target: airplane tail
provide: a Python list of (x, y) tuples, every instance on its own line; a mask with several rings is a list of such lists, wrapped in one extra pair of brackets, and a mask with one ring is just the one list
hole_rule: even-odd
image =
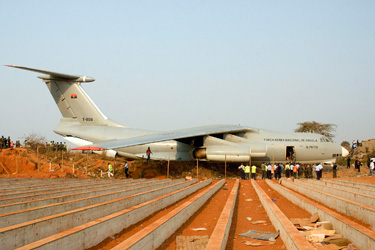
[(99, 109), (86, 93), (81, 86), (81, 82), (92, 82), (96, 80), (90, 77), (82, 76), (76, 76), (41, 70), (18, 66), (12, 65), (5, 65), (7, 66), (41, 73), (46, 74), (38, 77), (45, 82), (63, 117), (78, 122), (82, 125), (111, 126), (121, 126), (106, 117)]

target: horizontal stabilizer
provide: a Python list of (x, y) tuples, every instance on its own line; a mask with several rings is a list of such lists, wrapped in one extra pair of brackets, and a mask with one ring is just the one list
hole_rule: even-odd
[(25, 67), (14, 65), (4, 65), (6, 66), (21, 69), (25, 70), (32, 71), (48, 75), (55, 78), (61, 79), (74, 80), (80, 82), (91, 82), (95, 81), (95, 79), (91, 77), (82, 76), (78, 76), (65, 74), (48, 71), (36, 69)]

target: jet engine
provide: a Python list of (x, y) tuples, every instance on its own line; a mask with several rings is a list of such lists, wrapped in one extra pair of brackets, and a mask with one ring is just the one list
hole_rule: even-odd
[(247, 144), (247, 145), (232, 146), (224, 145), (213, 146), (209, 146), (202, 148), (197, 149), (195, 152), (195, 158), (211, 161), (218, 161), (239, 162), (249, 162), (251, 157), (265, 157), (267, 152), (266, 145), (262, 144), (251, 145)]

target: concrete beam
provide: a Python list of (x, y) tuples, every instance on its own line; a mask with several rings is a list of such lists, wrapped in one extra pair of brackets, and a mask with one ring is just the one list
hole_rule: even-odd
[(105, 239), (142, 220), (156, 212), (168, 206), (208, 185), (213, 181), (207, 180), (184, 188), (165, 195), (143, 203), (121, 211), (109, 215), (102, 218), (68, 230), (32, 243), (18, 249), (18, 250), (31, 249), (58, 249), (81, 250), (95, 246)]
[(300, 249), (309, 250), (313, 250), (315, 249), (300, 233), (293, 224), (278, 207), (265, 192), (254, 180), (251, 180), (253, 186), (257, 193), (259, 198), (271, 221), (274, 227), (278, 230), (283, 241), (285, 245), (288, 250), (296, 250)]
[[(127, 184), (121, 185), (106, 185), (106, 188), (98, 189), (91, 187), (91, 190), (86, 190), (82, 192), (76, 193), (72, 192), (71, 194), (61, 195), (53, 197), (42, 198), (38, 199), (37, 198), (30, 200), (22, 201), (8, 204), (0, 205), (0, 215), (3, 214), (15, 212), (23, 210), (30, 210), (30, 209), (42, 207), (50, 205), (56, 205), (62, 203), (66, 204), (66, 202), (74, 202), (75, 200), (92, 199), (96, 199), (105, 196), (104, 200), (114, 196), (120, 196), (122, 192), (136, 189), (141, 190), (141, 188), (151, 185), (156, 185), (159, 183), (165, 183), (171, 180), (166, 179), (162, 181), (151, 181), (147, 183), (142, 182), (128, 185)], [(97, 202), (93, 200), (89, 202), (92, 204)], [(58, 209), (57, 207), (53, 209)], [(85, 202), (81, 202), (82, 204)]]
[(208, 188), (203, 192), (199, 193), (189, 200), (169, 213), (129, 238), (113, 248), (111, 249), (116, 250), (131, 249), (136, 250), (140, 249), (145, 250), (151, 250), (155, 249), (159, 246), (168, 238), (184, 223), (202, 206), (207, 202), (207, 200), (223, 186), (226, 180), (223, 180)]
[[(13, 211), (6, 213), (0, 215), (0, 228), (1, 228), (21, 223), (28, 221), (45, 217), (53, 215), (57, 213), (63, 213), (67, 211), (77, 209), (96, 204), (109, 201), (155, 189), (169, 185), (169, 181), (167, 180), (165, 181), (161, 181), (147, 185), (142, 186), (118, 191), (110, 193), (106, 193), (97, 195), (91, 197), (87, 197), (50, 204), (48, 203), (51, 199), (35, 201), (39, 203), (39, 206), (32, 208), (27, 208), (28, 203), (12, 204), (5, 206), (0, 206), (2, 211), (8, 209), (8, 210), (17, 208), (25, 206), (26, 209), (13, 212)], [(172, 182), (175, 183), (183, 182), (185, 180), (180, 180)], [(88, 196), (89, 192), (84, 195)], [(35, 204), (33, 201), (33, 205)]]
[(315, 183), (319, 183), (323, 184), (328, 187), (333, 187), (338, 188), (349, 191), (354, 192), (360, 193), (365, 195), (374, 196), (375, 198), (375, 190), (357, 186), (347, 185), (345, 183), (333, 181), (331, 180), (319, 180), (321, 181), (311, 179), (307, 179), (308, 182)]
[(345, 238), (354, 243), (356, 247), (365, 250), (371, 249), (375, 249), (375, 233), (369, 229), (355, 222), (348, 219), (332, 210), (325, 207), (314, 201), (307, 198), (302, 195), (297, 193), (271, 181), (266, 180), (267, 184), (272, 188), (278, 192), (289, 200), (293, 203), (309, 212), (311, 214), (318, 213), (320, 221), (330, 221), (337, 233), (342, 234)]
[(326, 193), (314, 188), (308, 188), (296, 183), (297, 182), (292, 182), (287, 180), (283, 180), (281, 184), (289, 188), (307, 196), (315, 200), (323, 203), (327, 206), (345, 214), (351, 216), (368, 224), (375, 225), (375, 208), (364, 205), (347, 199), (342, 198), (338, 196)]
[(61, 232), (88, 222), (99, 219), (110, 214), (115, 213), (126, 208), (137, 205), (160, 196), (164, 195), (190, 185), (193, 182), (181, 182), (183, 183), (178, 183), (134, 195), (129, 196), (81, 208), (49, 216), (35, 220), (28, 221), (23, 223), (0, 229), (0, 240), (3, 249), (13, 249), (30, 243)]
[(226, 247), (229, 235), (230, 228), (232, 223), (232, 219), (236, 202), (238, 195), (239, 183), (239, 179), (237, 179), (233, 187), (226, 203), (221, 214), (217, 223), (213, 231), (206, 247), (207, 250), (212, 249), (218, 249), (222, 250), (226, 249)]
[(329, 187), (328, 187), (323, 183), (319, 181), (313, 182), (309, 182), (295, 179), (293, 182), (309, 188), (314, 188), (326, 193), (327, 193), (347, 199), (367, 206), (374, 207), (375, 207), (375, 196), (371, 196), (362, 194), (363, 193), (358, 193), (345, 189), (339, 188), (333, 185)]

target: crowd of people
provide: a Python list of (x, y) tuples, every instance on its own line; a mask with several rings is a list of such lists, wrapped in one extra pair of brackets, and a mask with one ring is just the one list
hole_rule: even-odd
[(45, 148), (47, 148), (52, 151), (67, 151), (67, 144), (65, 141), (64, 143), (60, 142), (50, 141), (49, 145), (46, 141), (45, 146)]
[[(274, 164), (263, 162), (260, 167), (261, 175), (261, 179), (279, 179), (284, 176), (287, 178), (314, 178), (313, 174), (315, 171), (315, 175), (318, 180), (322, 177), (322, 173), (323, 167), (321, 163), (317, 163), (312, 165), (308, 164), (302, 165), (298, 163), (288, 163), (284, 165), (280, 163), (274, 163)], [(241, 179), (249, 179), (249, 174), (251, 170), (251, 178), (256, 179), (257, 168), (254, 164), (250, 169), (249, 165), (241, 164), (238, 168), (240, 171)], [(337, 176), (337, 167), (336, 163), (333, 167), (333, 177), (336, 178)]]
[(0, 139), (0, 150), (3, 149), (11, 148), (12, 150), (15, 147), (19, 147), (21, 146), (20, 141), (17, 140), (15, 144), (14, 143), (11, 139), (9, 135), (6, 139), (6, 137), (2, 136)]
[[(12, 149), (16, 147), (17, 148), (21, 147), (21, 143), (18, 139), (15, 143), (11, 140), (10, 136), (7, 137), (1, 136), (0, 141), (0, 150), (9, 148)], [(67, 143), (65, 142), (60, 142), (50, 141), (50, 143), (46, 142), (45, 143), (44, 147), (46, 150), (53, 151), (67, 151)], [(43, 145), (36, 143), (31, 143), (27, 140), (24, 141), (24, 146), (29, 148), (31, 147), (35, 149), (38, 147), (42, 146), (43, 148)]]

